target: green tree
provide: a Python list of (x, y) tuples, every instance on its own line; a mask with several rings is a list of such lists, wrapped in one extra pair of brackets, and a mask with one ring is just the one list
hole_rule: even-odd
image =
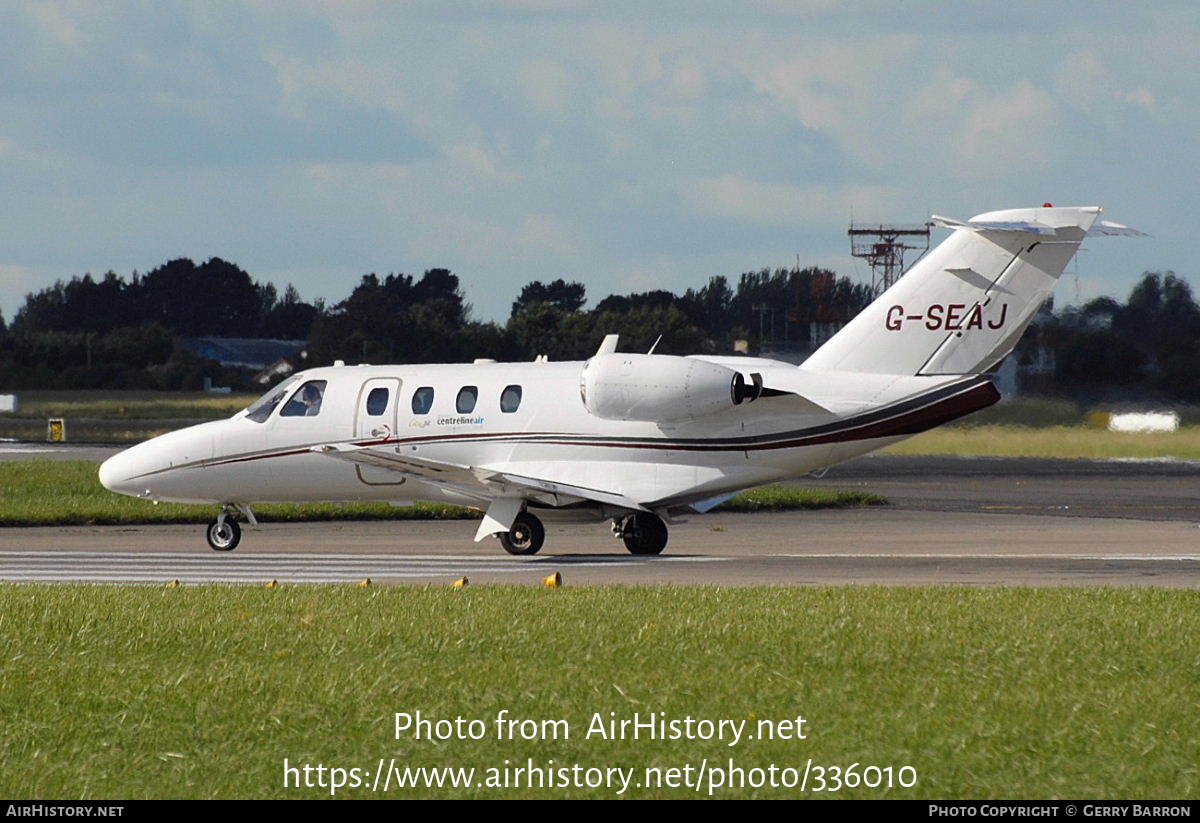
[(583, 284), (576, 282), (567, 283), (561, 277), (546, 285), (540, 281), (533, 281), (524, 286), (518, 297), (512, 305), (510, 316), (517, 314), (536, 303), (544, 303), (567, 312), (579, 311), (586, 302), (586, 290)]
[(314, 323), (310, 340), (310, 356), (314, 363), (327, 363), (339, 358), (352, 362), (401, 363), (446, 362), (458, 352), (460, 344), (455, 338), (469, 320), (469, 307), (464, 302), (457, 276), (445, 269), (430, 269), (418, 281), (406, 274), (390, 274), (381, 281), (376, 274), (366, 274), (351, 295)]

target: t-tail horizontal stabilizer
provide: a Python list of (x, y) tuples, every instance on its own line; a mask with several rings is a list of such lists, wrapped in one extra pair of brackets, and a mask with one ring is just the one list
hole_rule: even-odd
[(929, 376), (982, 374), (991, 371), (1009, 354), (1052, 290), (1084, 238), (1090, 234), (1142, 234), (1121, 224), (1098, 222), (1100, 207), (1047, 207), (1014, 209), (981, 214), (966, 221), (934, 216), (932, 223), (955, 231), (802, 364), (805, 370)]

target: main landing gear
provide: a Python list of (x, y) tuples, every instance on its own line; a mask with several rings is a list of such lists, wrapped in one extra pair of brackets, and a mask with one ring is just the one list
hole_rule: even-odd
[(629, 552), (636, 555), (659, 555), (668, 543), (668, 528), (661, 518), (648, 512), (635, 512), (613, 521), (613, 534), (621, 538)]
[(502, 545), (507, 552), (514, 555), (529, 555), (536, 554), (544, 544), (545, 534), (544, 526), (537, 517), (527, 512), (521, 512), (515, 518), (508, 532), (501, 532), (497, 535)]
[[(659, 555), (668, 543), (668, 529), (662, 519), (650, 512), (635, 512), (613, 520), (613, 534), (622, 539), (627, 549), (634, 555)], [(523, 511), (517, 515), (508, 531), (496, 534), (507, 553), (515, 555), (532, 555), (537, 553), (545, 542), (545, 529), (540, 520), (528, 511)]]

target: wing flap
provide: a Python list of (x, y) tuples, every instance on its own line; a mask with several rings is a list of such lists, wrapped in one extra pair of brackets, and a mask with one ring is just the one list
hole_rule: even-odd
[(429, 482), (453, 485), (460, 484), (477, 487), (490, 479), (486, 473), (480, 474), (468, 466), (409, 455), (395, 454), (368, 446), (355, 446), (343, 444), (315, 446), (311, 451), (320, 454), (351, 462), (390, 470)]
[(518, 475), (505, 472), (503, 478), (513, 484), (541, 491), (558, 497), (565, 496), (594, 501), (624, 508), (645, 511), (649, 510), (621, 493), (555, 481)]
[(422, 456), (397, 454), (368, 446), (331, 444), (314, 447), (313, 452), (334, 458), (389, 470), (430, 483), (450, 488), (466, 495), (486, 500), (502, 497), (530, 500), (556, 507), (588, 500), (627, 509), (649, 511), (632, 499), (617, 490), (599, 487), (588, 482), (558, 477), (552, 478), (511, 470), (507, 464), (471, 466), (440, 461)]

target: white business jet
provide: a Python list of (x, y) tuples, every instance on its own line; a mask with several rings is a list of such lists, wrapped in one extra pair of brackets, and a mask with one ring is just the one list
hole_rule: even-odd
[(475, 507), (485, 513), (474, 539), (495, 535), (512, 554), (535, 554), (543, 545), (545, 530), (536, 513), (553, 511), (613, 521), (613, 531), (633, 554), (659, 554), (668, 542), (667, 522), (686, 513), (704, 513), (742, 490), (804, 474), (870, 452), (990, 405), (1000, 399), (989, 375), (1009, 353), (1088, 234), (1141, 234), (1135, 230), (1100, 220), (1097, 207), (1046, 207), (996, 211), (963, 221), (934, 217), (932, 222), (953, 232), (799, 367), (770, 359), (621, 353), (612, 334), (586, 362), (555, 362), (325, 367), (298, 373), (231, 418), (165, 434), (111, 457), (100, 467), (100, 481), (112, 491), (150, 500), (218, 504), (221, 510), (206, 532), (212, 549), (230, 551), (240, 542), (239, 513), (256, 525), (251, 503), (274, 501), (441, 501)]

